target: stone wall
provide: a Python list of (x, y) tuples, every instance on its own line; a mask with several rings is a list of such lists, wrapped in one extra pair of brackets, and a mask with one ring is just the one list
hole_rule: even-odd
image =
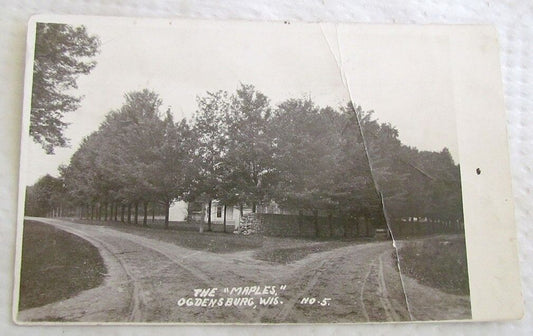
[(262, 230), (262, 218), (260, 214), (254, 213), (248, 213), (250, 214), (245, 214), (240, 217), (239, 224), (238, 228), (233, 232), (237, 234), (247, 235), (259, 233), (262, 233), (261, 228)]

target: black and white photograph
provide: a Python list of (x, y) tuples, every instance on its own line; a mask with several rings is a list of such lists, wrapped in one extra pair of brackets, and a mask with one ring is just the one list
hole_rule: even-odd
[(459, 144), (453, 46), (446, 30), (417, 27), (393, 29), (318, 23), (68, 17), (51, 19), (36, 17), (30, 21), (26, 65), (25, 102), (20, 175), (19, 256), (14, 308), (17, 323), (84, 323), (229, 323), (260, 324), (452, 321), (472, 319)]

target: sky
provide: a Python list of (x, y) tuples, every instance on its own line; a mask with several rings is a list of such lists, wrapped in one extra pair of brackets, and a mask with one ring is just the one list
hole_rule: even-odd
[(60, 164), (67, 164), (83, 138), (97, 129), (107, 113), (123, 105), (125, 93), (146, 88), (153, 90), (162, 97), (164, 111), (169, 106), (176, 119), (191, 118), (196, 109), (196, 97), (209, 91), (226, 90), (232, 94), (241, 83), (252, 84), (269, 98), (273, 106), (289, 98), (309, 97), (320, 106), (340, 107), (352, 99), (365, 110), (375, 110), (374, 116), (381, 122), (389, 122), (398, 128), (402, 143), (425, 150), (439, 150), (447, 146), (457, 163), (458, 156), (450, 65), (450, 50), (446, 36), (423, 33), (418, 29), (394, 29), (382, 26), (348, 26), (343, 29), (316, 24), (299, 24), (234, 22), (191, 20), (161, 20), (76, 18), (75, 25), (84, 24), (90, 34), (98, 35), (102, 43), (100, 52), (95, 58), (97, 65), (89, 75), (78, 77), (78, 89), (72, 93), (84, 96), (79, 110), (66, 114), (65, 121), (71, 123), (65, 134), (70, 140), (71, 148), (58, 148), (55, 155), (46, 155), (39, 145), (32, 143), (27, 148), (31, 163), (24, 168), (26, 185), (31, 185), (45, 174), (58, 175), (57, 168)]

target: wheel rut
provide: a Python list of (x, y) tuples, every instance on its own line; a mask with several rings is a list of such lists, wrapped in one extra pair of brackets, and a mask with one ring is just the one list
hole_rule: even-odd
[[(257, 260), (249, 253), (238, 252), (226, 255), (188, 249), (177, 245), (103, 226), (72, 223), (64, 220), (46, 219), (36, 219), (76, 235), (90, 242), (102, 251), (102, 255), (112, 260), (123, 276), (121, 282), (108, 286), (108, 293), (120, 287), (124, 288), (122, 308), (123, 316), (115, 316), (111, 321), (146, 322), (242, 322), (248, 323), (332, 322), (402, 321), (402, 314), (397, 312), (398, 303), (390, 298), (398, 298), (397, 288), (387, 286), (391, 272), (385, 265), (384, 257), (392, 248), (386, 243), (361, 243), (309, 255), (305, 258), (289, 264), (276, 264)], [(195, 288), (217, 288), (221, 291), (225, 286), (286, 285), (286, 290), (278, 292), (280, 305), (255, 305), (258, 307), (231, 307), (210, 308), (177, 306), (180, 298), (191, 297)], [(299, 301), (305, 297), (314, 298), (318, 301), (328, 297), (332, 305), (304, 305)], [(102, 303), (119, 304), (107, 297), (97, 297)], [(73, 315), (73, 320), (79, 319), (79, 315)], [(129, 294), (129, 304), (125, 303)]]
[[(100, 250), (105, 250), (104, 256), (114, 258), (128, 278), (127, 283), (131, 285), (131, 295), (127, 318), (127, 322), (141, 322), (146, 320), (147, 313), (144, 311), (147, 306), (147, 301), (144, 294), (148, 290), (142, 285), (143, 280), (142, 277), (137, 276), (134, 267), (131, 266), (131, 260), (125, 257), (132, 254), (140, 254), (144, 253), (148, 250), (166, 259), (171, 263), (176, 265), (196, 279), (195, 286), (210, 286), (212, 282), (211, 278), (202, 272), (191, 267), (179, 261), (178, 256), (160, 247), (154, 246), (159, 242), (151, 242), (147, 239), (138, 237), (137, 239), (128, 235), (123, 233), (105, 232), (106, 238), (99, 237), (98, 232), (92, 232), (93, 234), (77, 229), (71, 224), (67, 225), (55, 220), (39, 220), (42, 222), (56, 227), (88, 241)], [(122, 239), (127, 241), (131, 244), (135, 244), (136, 248), (121, 249), (120, 244), (116, 243), (116, 239)], [(105, 239), (111, 236), (114, 238), (115, 242), (110, 242)], [(101, 231), (98, 226), (95, 231)]]

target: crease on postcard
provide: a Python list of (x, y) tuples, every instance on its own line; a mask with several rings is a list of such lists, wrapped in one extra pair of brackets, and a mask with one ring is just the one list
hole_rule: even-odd
[[(359, 130), (363, 143), (365, 154), (370, 170), (370, 174), (376, 191), (379, 195), (383, 212), (388, 230), (391, 236), (393, 246), (395, 250), (396, 264), (398, 270), (405, 301), (410, 320), (415, 320), (409, 303), (409, 299), (405, 288), (405, 284), (400, 264), (399, 249), (398, 243), (395, 238), (390, 223), (391, 223), (384, 200), (384, 196), (380, 191), (380, 189), (376, 181), (375, 174), (371, 158), (370, 156), (364, 131), (361, 125), (360, 115), (355, 113), (357, 120)], [(333, 24), (319, 23), (321, 33), (326, 43), (327, 47), (336, 63), (340, 78), (346, 90), (350, 100), (355, 108), (355, 102), (344, 67), (342, 55), (342, 45), (338, 28), (339, 24)], [(331, 38), (328, 38), (326, 31), (327, 28), (332, 29)]]

